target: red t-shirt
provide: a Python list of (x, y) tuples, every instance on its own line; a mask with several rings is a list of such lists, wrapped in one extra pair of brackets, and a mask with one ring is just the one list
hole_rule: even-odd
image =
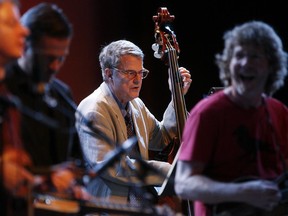
[[(257, 108), (244, 109), (231, 102), (227, 96), (221, 91), (204, 99), (193, 108), (187, 121), (183, 133), (181, 149), (179, 156), (179, 160), (200, 162), (207, 165), (206, 166), (203, 174), (215, 180), (222, 181), (233, 181), (240, 178), (252, 176), (267, 179), (274, 179), (283, 173), (283, 158), (288, 158), (288, 111), (286, 107), (278, 101), (272, 98), (265, 98), (263, 105)], [(205, 212), (205, 206), (196, 205), (195, 210), (203, 213), (200, 208)]]

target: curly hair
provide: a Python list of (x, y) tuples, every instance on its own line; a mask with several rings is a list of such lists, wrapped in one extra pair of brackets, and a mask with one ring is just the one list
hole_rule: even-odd
[(272, 72), (269, 76), (266, 83), (264, 91), (266, 94), (271, 96), (274, 92), (284, 85), (284, 79), (287, 74), (287, 53), (283, 49), (282, 41), (273, 28), (269, 25), (261, 21), (251, 21), (245, 23), (241, 25), (238, 25), (231, 30), (224, 33), (224, 38), (225, 45), (224, 49), (222, 53), (216, 54), (216, 63), (219, 68), (219, 77), (225, 87), (231, 85), (231, 73), (229, 69), (230, 62), (232, 58), (234, 47), (238, 45), (251, 45), (255, 46), (262, 47), (264, 51), (264, 54), (267, 58), (269, 62)]

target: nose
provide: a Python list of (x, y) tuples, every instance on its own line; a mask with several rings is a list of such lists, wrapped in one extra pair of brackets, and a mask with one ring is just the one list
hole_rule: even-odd
[(137, 78), (138, 78), (142, 79), (143, 77), (143, 72), (142, 71), (137, 73)]
[(30, 34), (30, 30), (21, 24), (20, 25), (20, 30), (23, 36), (26, 37)]
[(133, 80), (134, 80), (135, 83), (138, 83), (142, 81), (142, 72), (137, 72), (137, 73)]
[(57, 71), (59, 71), (62, 65), (63, 65), (64, 59), (57, 58), (53, 60), (49, 65), (50, 70)]

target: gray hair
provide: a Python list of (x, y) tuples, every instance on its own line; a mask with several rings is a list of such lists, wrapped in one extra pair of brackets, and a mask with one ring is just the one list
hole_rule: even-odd
[(216, 55), (216, 63), (219, 68), (219, 77), (225, 87), (231, 85), (231, 73), (229, 69), (229, 65), (233, 54), (233, 50), (236, 45), (251, 45), (255, 46), (262, 47), (269, 62), (271, 70), (271, 72), (267, 80), (264, 91), (267, 95), (271, 95), (277, 90), (284, 85), (284, 79), (287, 74), (287, 70), (286, 66), (287, 62), (287, 53), (283, 49), (282, 41), (281, 40), (272, 27), (265, 23), (260, 21), (252, 21), (236, 26), (231, 30), (226, 32), (223, 37), (225, 44), (224, 48), (223, 53)]
[(105, 69), (108, 68), (114, 68), (118, 66), (119, 65), (121, 56), (126, 55), (132, 55), (136, 57), (139, 57), (143, 62), (144, 58), (144, 54), (143, 52), (138, 46), (131, 42), (126, 40), (117, 40), (119, 41), (114, 41), (107, 45), (103, 47), (102, 51), (100, 52), (99, 59), (100, 64), (102, 73), (103, 80), (105, 80)]

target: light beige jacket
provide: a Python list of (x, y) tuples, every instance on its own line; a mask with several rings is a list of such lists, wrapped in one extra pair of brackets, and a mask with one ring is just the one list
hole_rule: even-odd
[[(80, 139), (84, 157), (90, 168), (105, 160), (105, 156), (110, 152), (118, 148), (127, 140), (127, 134), (125, 121), (120, 109), (109, 88), (104, 81), (94, 92), (81, 101), (76, 112), (76, 127)], [(129, 102), (131, 107), (134, 126), (141, 155), (144, 160), (148, 160), (148, 150), (160, 150), (172, 141), (172, 138), (176, 136), (176, 121), (175, 110), (170, 102), (163, 116), (163, 119), (160, 123), (147, 108), (140, 98), (136, 98)], [(101, 178), (97, 184), (93, 184), (92, 193), (98, 196), (107, 196), (112, 194), (122, 195), (121, 189), (117, 188), (114, 184), (119, 185), (129, 186), (131, 181), (137, 181), (137, 177), (127, 167), (127, 158), (124, 153), (116, 162), (116, 166), (110, 167), (101, 174)], [(160, 175), (150, 174), (145, 180), (145, 184), (158, 185), (162, 183), (163, 179)], [(168, 163), (153, 161), (148, 162), (160, 170), (159, 172), (167, 173), (170, 167)], [(102, 139), (92, 130), (87, 125), (87, 120), (96, 128), (100, 130), (107, 137), (113, 141), (109, 143)], [(124, 188), (124, 195), (127, 192)]]

